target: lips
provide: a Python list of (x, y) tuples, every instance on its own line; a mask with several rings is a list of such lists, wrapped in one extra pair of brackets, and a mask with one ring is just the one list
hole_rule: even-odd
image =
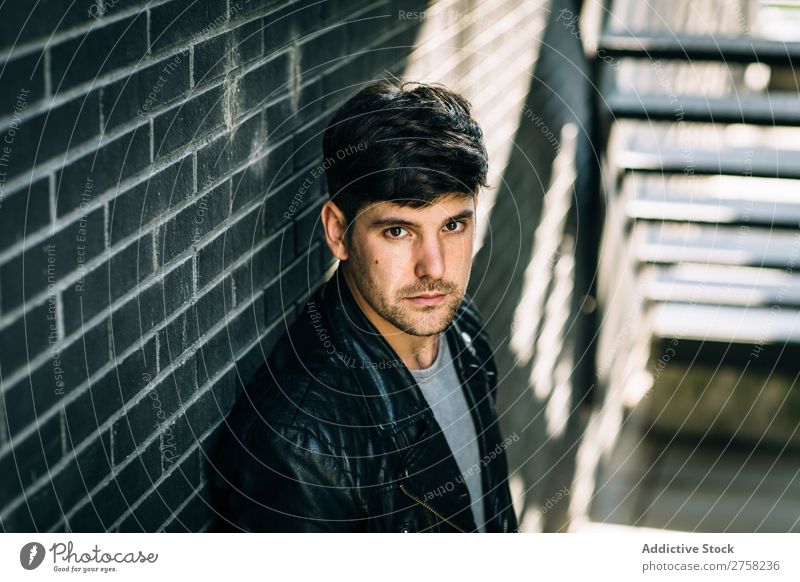
[(432, 293), (430, 294), (424, 294), (416, 296), (405, 298), (409, 301), (416, 305), (426, 306), (433, 305), (437, 305), (443, 301), (448, 294), (442, 293)]

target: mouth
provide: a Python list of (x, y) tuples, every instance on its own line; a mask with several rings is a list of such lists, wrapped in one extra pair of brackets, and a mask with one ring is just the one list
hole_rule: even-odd
[(447, 295), (446, 293), (428, 293), (406, 298), (405, 299), (411, 302), (416, 305), (426, 306), (437, 305), (443, 301)]

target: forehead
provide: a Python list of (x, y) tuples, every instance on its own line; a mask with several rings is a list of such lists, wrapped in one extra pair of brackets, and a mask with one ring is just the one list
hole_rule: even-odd
[(435, 202), (417, 207), (390, 201), (375, 202), (364, 207), (360, 213), (362, 219), (371, 220), (390, 216), (417, 222), (429, 220), (438, 221), (474, 208), (474, 202), (472, 197), (456, 194), (443, 196)]

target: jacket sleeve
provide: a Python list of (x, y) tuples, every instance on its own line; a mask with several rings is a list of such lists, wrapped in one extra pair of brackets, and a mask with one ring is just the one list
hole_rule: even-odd
[(336, 457), (325, 443), (306, 428), (285, 425), (269, 426), (262, 422), (256, 422), (257, 428), (249, 430), (238, 446), (228, 502), (230, 521), (239, 529), (255, 532), (333, 532), (357, 531), (361, 517), (350, 476), (345, 470), (341, 460)]

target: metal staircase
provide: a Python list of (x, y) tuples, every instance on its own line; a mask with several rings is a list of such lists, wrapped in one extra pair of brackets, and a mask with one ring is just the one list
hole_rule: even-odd
[[(602, 149), (602, 190), (607, 203), (597, 289), (601, 307), (598, 374), (606, 414), (621, 414), (623, 430), (638, 435), (626, 441), (640, 454), (618, 456), (617, 445), (627, 439), (608, 439), (609, 456), (640, 464), (636, 470), (623, 470), (617, 461), (606, 464), (594, 494), (596, 519), (602, 521), (614, 512), (614, 521), (659, 527), (679, 523), (683, 529), (747, 531), (758, 526), (759, 504), (737, 522), (723, 501), (715, 521), (713, 503), (706, 515), (685, 514), (698, 504), (675, 504), (675, 520), (646, 519), (659, 514), (658, 497), (676, 499), (668, 484), (681, 481), (662, 464), (679, 439), (683, 459), (687, 443), (695, 443), (696, 459), (738, 463), (755, 455), (779, 458), (800, 443), (800, 257), (800, 51), (800, 27), (796, 39), (787, 38), (787, 28), (775, 25), (781, 14), (771, 3), (711, 0), (689, 2), (612, 0), (603, 3), (600, 32), (590, 46), (596, 59), (600, 120), (597, 143)], [(800, 496), (797, 478), (773, 499), (797, 508)], [(759, 531), (799, 530), (798, 521), (763, 519)], [(609, 500), (630, 487), (638, 492), (616, 505)], [(718, 495), (740, 498), (743, 491), (724, 491)], [(701, 486), (698, 495), (717, 495)], [(625, 474), (625, 485), (613, 481)]]

